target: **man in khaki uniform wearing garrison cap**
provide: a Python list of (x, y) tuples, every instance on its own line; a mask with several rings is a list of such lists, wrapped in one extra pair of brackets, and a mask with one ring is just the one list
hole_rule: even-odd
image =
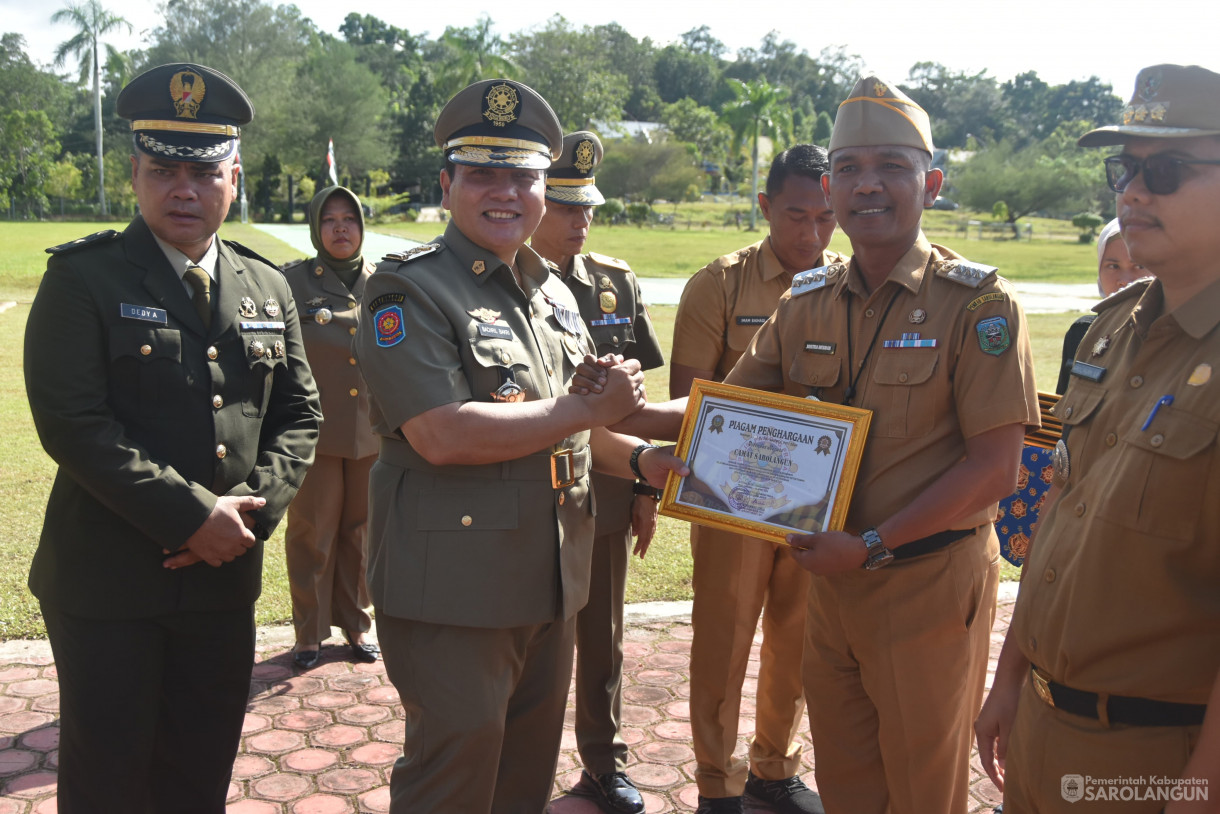
[[(597, 514), (588, 605), (577, 615), (576, 646), (575, 729), (578, 749), (585, 768), (576, 791), (593, 795), (607, 811), (625, 814), (644, 812), (644, 801), (626, 774), (627, 746), (620, 734), (622, 709), (623, 617), (626, 581), (633, 536), (637, 536), (636, 552), (643, 557), (655, 533), (659, 491), (648, 484), (596, 473), (592, 478)], [(580, 131), (564, 136), (562, 153), (547, 172), (546, 212), (531, 240), (531, 247), (558, 268), (558, 273), (574, 296), (599, 358), (611, 353), (639, 361), (643, 371), (663, 366), (664, 356), (642, 300), (636, 276), (625, 261), (595, 253), (581, 254), (595, 210), (605, 200), (595, 183), (595, 169), (602, 161), (603, 147), (596, 133)]]
[[(840, 227), (852, 241), (852, 261), (798, 274), (770, 320), (764, 324), (725, 382), (870, 409), (873, 415), (844, 531), (788, 536), (797, 560), (812, 572), (804, 665), (818, 791), (828, 814), (965, 814), (969, 805), (971, 724), (982, 698), (998, 581), (998, 541), (993, 526), (998, 499), (1013, 493), (1025, 426), (1040, 423), (1026, 322), (1008, 281), (928, 240), (921, 231), (922, 210), (931, 206), (941, 186), (941, 172), (930, 168), (932, 144), (927, 113), (889, 85), (872, 76), (861, 79), (838, 111), (830, 146), (830, 172), (823, 181)], [(660, 405), (629, 421), (634, 431), (664, 436), (678, 405)], [(672, 416), (665, 428), (653, 413)]]
[(372, 397), (371, 417), (381, 445), (370, 483), (369, 580), (386, 667), (406, 710), (404, 754), (391, 774), (391, 810), (397, 813), (541, 812), (550, 798), (572, 668), (574, 617), (587, 598), (594, 520), (589, 484), (591, 437), (597, 440), (597, 468), (626, 478), (630, 459), (661, 483), (664, 465), (681, 467), (671, 456), (601, 429), (641, 407), (644, 397), (638, 362), (613, 367), (604, 393), (583, 397), (564, 393), (577, 365), (592, 346), (571, 293), (526, 243), (543, 216), (545, 171), (562, 144), (556, 115), (536, 92), (514, 81), (495, 79), (474, 83), (453, 97), (439, 115), (434, 134), (447, 159), (439, 180), (452, 219), (444, 235), (423, 246), (385, 259), (368, 281), (356, 339), (357, 357)]
[(1064, 437), (1055, 451), (1055, 480), (1024, 568), (1021, 587), (992, 690), (976, 725), (982, 764), (1002, 791), (1009, 814), (1092, 811), (1171, 814), (1215, 807), (1220, 788), (1220, 451), (1220, 230), (1220, 75), (1196, 66), (1159, 65), (1141, 70), (1121, 125), (1098, 128), (1080, 138), (1082, 147), (1111, 146), (1119, 152), (1105, 161), (1124, 241), (1133, 259), (1154, 275), (1128, 286), (1096, 306), (1097, 316), (1077, 351), (1068, 390), (1054, 410), (1064, 424)]
[(313, 458), (321, 417), (290, 288), (277, 268), (246, 248), (216, 236), (237, 192), (238, 130), (254, 116), (252, 103), (230, 78), (209, 67), (181, 63), (158, 66), (133, 79), (118, 95), (117, 110), (133, 130), (132, 183), (141, 212), (122, 233), (108, 230), (53, 248), (25, 329), (25, 385), (39, 438), (58, 467), (29, 581), (46, 623), (59, 680), (58, 810), (66, 814), (222, 814), (242, 730), (255, 652), (254, 604), (260, 592), (263, 546), (294, 497)]
[[(784, 814), (817, 811), (816, 799), (799, 780), (802, 750), (796, 735), (804, 710), (800, 668), (809, 574), (798, 566), (786, 547), (711, 527), (691, 525), (695, 596), (692, 614), (695, 632), (691, 656), (691, 721), (697, 765), (696, 779), (705, 810), (740, 811), (742, 790)], [(688, 393), (694, 378), (722, 381), (772, 312), (796, 273), (844, 259), (827, 248), (836, 223), (820, 181), (828, 166), (824, 148), (801, 143), (775, 156), (758, 202), (771, 230), (765, 239), (713, 261), (691, 277), (683, 291), (675, 322), (670, 389), (672, 397)], [(763, 618), (762, 654), (758, 677), (754, 732), (747, 761), (735, 756), (742, 687), (760, 613)]]

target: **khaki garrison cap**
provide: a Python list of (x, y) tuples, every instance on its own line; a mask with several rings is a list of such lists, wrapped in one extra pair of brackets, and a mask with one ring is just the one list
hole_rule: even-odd
[(504, 79), (491, 79), (474, 83), (459, 91), (445, 106), (438, 117), (434, 130), (435, 142), (453, 163), (480, 166), (547, 169), (559, 155), (562, 139), (562, 130), (555, 112), (536, 91), (523, 84)]
[(239, 127), (250, 122), (254, 114), (253, 105), (242, 89), (226, 75), (208, 67), (182, 62), (155, 67), (134, 78), (120, 92), (116, 103), (117, 115), (130, 120), (136, 148), (148, 154), (167, 160), (215, 163), (235, 155), (239, 140)]
[(561, 155), (552, 165), (547, 174), (545, 197), (547, 201), (562, 204), (581, 206), (599, 206), (606, 200), (595, 185), (594, 171), (601, 162), (603, 155), (603, 147), (596, 134), (589, 131), (579, 131), (563, 137)]
[(858, 81), (847, 99), (839, 105), (828, 150), (831, 154), (839, 148), (850, 147), (893, 145), (913, 147), (932, 154), (933, 146), (928, 115), (921, 107), (895, 87), (874, 76), (866, 76)]
[(1134, 94), (1122, 113), (1122, 124), (1098, 128), (1083, 135), (1077, 143), (1083, 147), (1094, 147), (1120, 145), (1133, 138), (1182, 138), (1220, 134), (1220, 75), (1200, 67), (1163, 64), (1142, 69), (1137, 76)]

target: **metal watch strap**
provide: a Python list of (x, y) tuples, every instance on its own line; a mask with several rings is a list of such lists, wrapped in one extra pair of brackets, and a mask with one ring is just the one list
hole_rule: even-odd
[(867, 557), (862, 566), (867, 570), (877, 570), (890, 564), (894, 558), (893, 553), (885, 545), (875, 528), (870, 528), (863, 531), (860, 535), (867, 548)]

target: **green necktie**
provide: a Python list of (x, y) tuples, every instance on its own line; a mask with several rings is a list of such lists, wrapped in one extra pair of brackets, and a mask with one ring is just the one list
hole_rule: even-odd
[(196, 311), (204, 325), (205, 329), (210, 329), (212, 312), (210, 297), (211, 278), (203, 269), (195, 265), (190, 265), (185, 272), (184, 278), (194, 291), (193, 302)]

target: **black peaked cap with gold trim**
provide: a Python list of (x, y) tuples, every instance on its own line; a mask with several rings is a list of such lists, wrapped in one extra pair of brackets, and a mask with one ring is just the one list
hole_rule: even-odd
[(558, 118), (544, 98), (526, 85), (506, 79), (490, 79), (474, 83), (459, 91), (442, 109), (434, 129), (435, 142), (454, 163), (478, 166), (547, 169), (560, 154), (562, 131)]
[(186, 63), (174, 63), (155, 67), (137, 76), (122, 89), (116, 102), (117, 114), (130, 121), (136, 148), (148, 154), (168, 160), (199, 162), (219, 162), (233, 156), (237, 149), (241, 126), (250, 122), (254, 114), (253, 105), (242, 89), (229, 77), (209, 67)]
[(604, 195), (596, 188), (594, 172), (603, 159), (603, 147), (597, 135), (590, 131), (577, 131), (563, 137), (561, 155), (552, 165), (547, 174), (545, 197), (547, 201), (562, 204), (582, 206), (598, 206), (605, 202)]

